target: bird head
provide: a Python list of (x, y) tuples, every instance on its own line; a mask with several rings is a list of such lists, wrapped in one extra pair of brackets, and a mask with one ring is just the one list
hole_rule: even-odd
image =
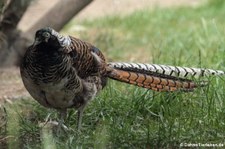
[(45, 27), (45, 28), (40, 29), (37, 31), (36, 32), (35, 36), (35, 40), (33, 44), (33, 46), (40, 45), (38, 44), (45, 43), (49, 45), (60, 47), (65, 47), (70, 45), (71, 41), (69, 37), (68, 36), (64, 36), (60, 34), (53, 29), (49, 27)]
[(48, 43), (50, 38), (51, 38), (52, 34), (51, 36), (51, 28), (43, 28), (41, 29), (37, 31), (36, 30), (35, 38), (35, 42), (34, 40), (33, 46), (40, 45), (38, 44), (44, 43)]

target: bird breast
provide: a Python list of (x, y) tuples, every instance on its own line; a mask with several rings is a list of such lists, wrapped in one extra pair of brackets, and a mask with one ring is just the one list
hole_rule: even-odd
[[(57, 63), (57, 65), (47, 65), (47, 63), (29, 63), (26, 68), (23, 72), (24, 76), (23, 80), (25, 85), (27, 89), (34, 98), (45, 106), (46, 106), (45, 102), (49, 106), (55, 108), (66, 108), (72, 106), (75, 95), (80, 94), (78, 93), (82, 91), (82, 84), (80, 78), (77, 76), (76, 71), (72, 66), (66, 58), (62, 63)], [(42, 92), (43, 96), (39, 93)]]
[(52, 83), (42, 84), (39, 86), (44, 90), (45, 94), (45, 97), (47, 101), (52, 107), (57, 108), (65, 108), (69, 107), (73, 105), (73, 100), (75, 96), (73, 90), (69, 90), (65, 87), (69, 82), (69, 81), (68, 77), (66, 77), (60, 80), (60, 81), (56, 83)]

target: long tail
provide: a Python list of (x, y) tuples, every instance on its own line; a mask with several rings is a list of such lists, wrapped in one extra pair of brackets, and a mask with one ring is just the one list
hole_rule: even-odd
[(220, 70), (205, 69), (197, 68), (179, 67), (173, 66), (159, 65), (153, 64), (131, 63), (108, 63), (108, 67), (112, 68), (111, 69), (110, 73), (108, 73), (108, 77), (112, 79), (131, 84), (157, 91), (174, 91), (178, 90), (185, 91), (191, 91), (195, 88), (199, 86), (203, 86), (206, 85), (206, 82), (201, 82), (197, 83), (193, 81), (188, 79), (184, 79), (185, 77), (190, 76), (194, 77), (195, 76), (221, 75), (225, 75), (225, 72)]
[(125, 63), (117, 62), (113, 63), (114, 62), (107, 64), (111, 67), (118, 69), (133, 71), (135, 71), (140, 72), (138, 71), (144, 72), (142, 71), (149, 73), (155, 73), (177, 77), (185, 77), (192, 76), (190, 77), (205, 76), (215, 75), (217, 76), (221, 75), (225, 75), (225, 72), (221, 70), (217, 70), (200, 68), (194, 68), (175, 66), (162, 65), (154, 64), (136, 63)]

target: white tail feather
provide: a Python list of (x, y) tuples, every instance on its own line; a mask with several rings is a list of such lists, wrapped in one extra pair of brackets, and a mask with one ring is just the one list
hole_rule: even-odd
[(114, 68), (121, 69), (140, 70), (140, 71), (153, 72), (166, 75), (178, 77), (192, 77), (207, 76), (214, 75), (218, 76), (221, 75), (225, 75), (225, 72), (221, 70), (217, 70), (201, 68), (194, 68), (175, 66), (161, 65), (155, 64), (137, 63), (130, 63), (116, 62), (112, 62), (108, 65)]

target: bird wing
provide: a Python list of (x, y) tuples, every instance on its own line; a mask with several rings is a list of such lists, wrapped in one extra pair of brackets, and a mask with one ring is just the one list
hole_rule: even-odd
[(69, 54), (71, 57), (73, 61), (73, 65), (76, 69), (78, 74), (81, 78), (85, 78), (89, 76), (94, 75), (98, 73), (103, 73), (105, 65), (105, 59), (101, 51), (100, 50), (89, 43), (83, 41), (74, 37), (71, 37), (70, 35), (71, 43), (71, 44), (68, 51), (70, 51)]

